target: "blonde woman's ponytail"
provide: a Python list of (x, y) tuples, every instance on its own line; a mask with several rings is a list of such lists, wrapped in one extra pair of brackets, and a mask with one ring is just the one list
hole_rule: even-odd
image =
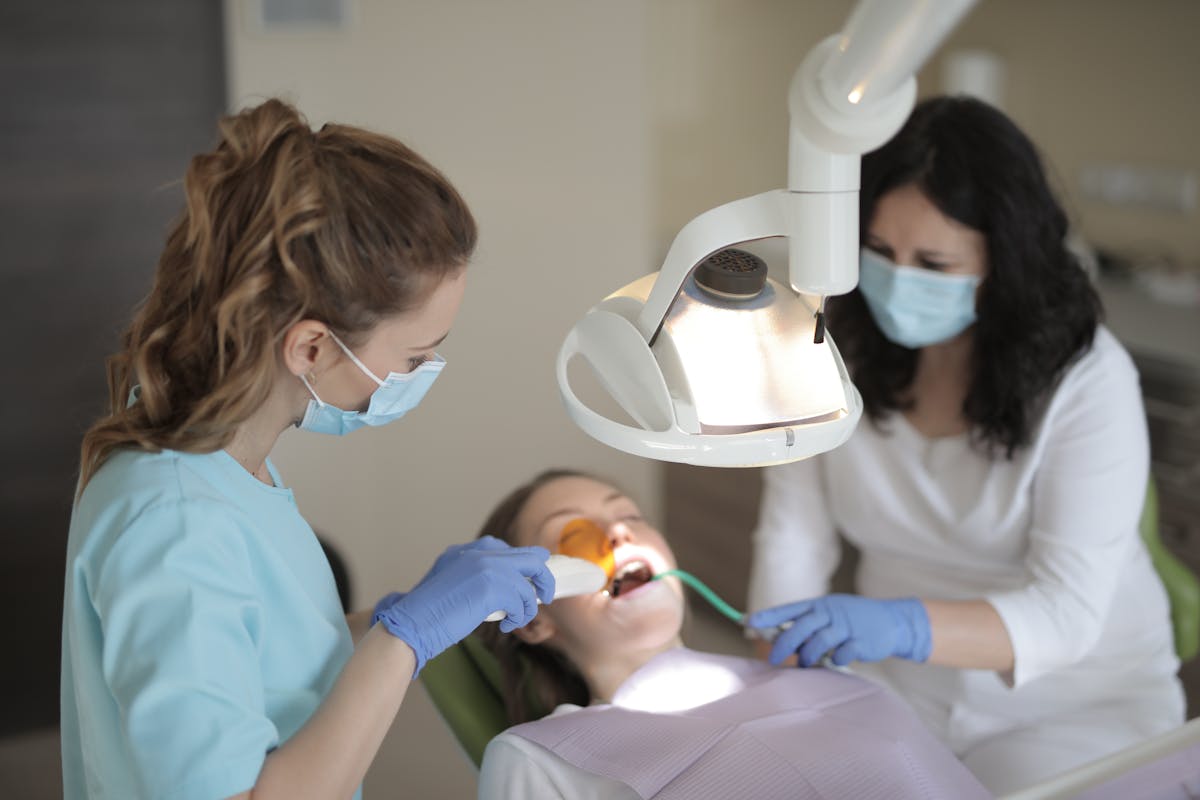
[[(228, 445), (238, 426), (266, 401), (274, 380), (277, 350), (287, 329), (304, 318), (320, 319), (352, 343), (385, 317), (413, 307), (446, 275), (466, 265), (478, 237), (474, 220), (458, 192), (435, 168), (396, 139), (353, 127), (330, 124), (315, 134), (294, 107), (276, 99), (220, 120), (218, 147), (193, 159), (184, 178), (185, 209), (167, 236), (152, 288), (123, 337), (122, 349), (107, 361), (111, 411), (85, 434), (81, 454), (81, 488), (117, 448), (210, 452)], [(138, 402), (128, 403), (132, 387), (139, 386)]]

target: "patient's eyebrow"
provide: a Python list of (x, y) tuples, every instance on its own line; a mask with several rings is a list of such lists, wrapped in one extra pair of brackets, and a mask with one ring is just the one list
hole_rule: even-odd
[(574, 514), (582, 516), (583, 513), (581, 509), (574, 507), (565, 507), (552, 512), (544, 517), (533, 529), (540, 532), (547, 523), (556, 517), (568, 514)]

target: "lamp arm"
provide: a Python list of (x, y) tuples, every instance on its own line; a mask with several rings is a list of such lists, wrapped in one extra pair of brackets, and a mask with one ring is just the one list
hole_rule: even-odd
[(858, 281), (858, 201), (860, 155), (883, 144), (900, 128), (913, 107), (916, 91), (913, 74), (976, 0), (859, 0), (842, 33), (829, 37), (812, 49), (794, 76), (789, 93), (790, 126), (788, 191), (772, 191), (724, 204), (693, 219), (677, 234), (635, 327), (652, 344), (689, 273), (707, 256), (730, 245), (776, 236), (789, 237), (789, 279), (794, 290), (817, 296), (849, 292)]
[(817, 78), (832, 105), (861, 105), (889, 96), (917, 72), (930, 55), (974, 4), (977, 0), (859, 0), (838, 39), (837, 51), (825, 60)]
[(860, 155), (881, 146), (900, 129), (914, 105), (916, 94), (915, 72), (977, 0), (859, 0), (842, 33), (826, 38), (810, 52), (793, 77), (789, 93), (789, 191), (807, 195), (806, 202), (798, 204), (799, 215), (789, 224), (789, 279), (794, 290), (820, 296), (849, 292), (858, 281)]

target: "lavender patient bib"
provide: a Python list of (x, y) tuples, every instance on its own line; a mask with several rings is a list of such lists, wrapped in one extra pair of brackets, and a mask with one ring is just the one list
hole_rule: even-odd
[(509, 732), (538, 744), (574, 766), (625, 783), (646, 800), (696, 800), (703, 798), (755, 797), (763, 800), (941, 798), (965, 800), (990, 796), (954, 755), (928, 732), (912, 711), (896, 696), (862, 679), (824, 669), (775, 668), (749, 659), (700, 653), (680, 648), (656, 657), (622, 684), (611, 705), (599, 705), (510, 728)]

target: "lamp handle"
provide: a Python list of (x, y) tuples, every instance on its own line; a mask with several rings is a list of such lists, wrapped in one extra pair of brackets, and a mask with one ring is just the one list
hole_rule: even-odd
[(687, 277), (699, 263), (713, 253), (730, 246), (754, 240), (789, 235), (788, 218), (792, 200), (790, 191), (778, 189), (733, 201), (709, 210), (691, 220), (675, 237), (644, 306), (637, 316), (636, 327), (647, 343), (652, 344)]

